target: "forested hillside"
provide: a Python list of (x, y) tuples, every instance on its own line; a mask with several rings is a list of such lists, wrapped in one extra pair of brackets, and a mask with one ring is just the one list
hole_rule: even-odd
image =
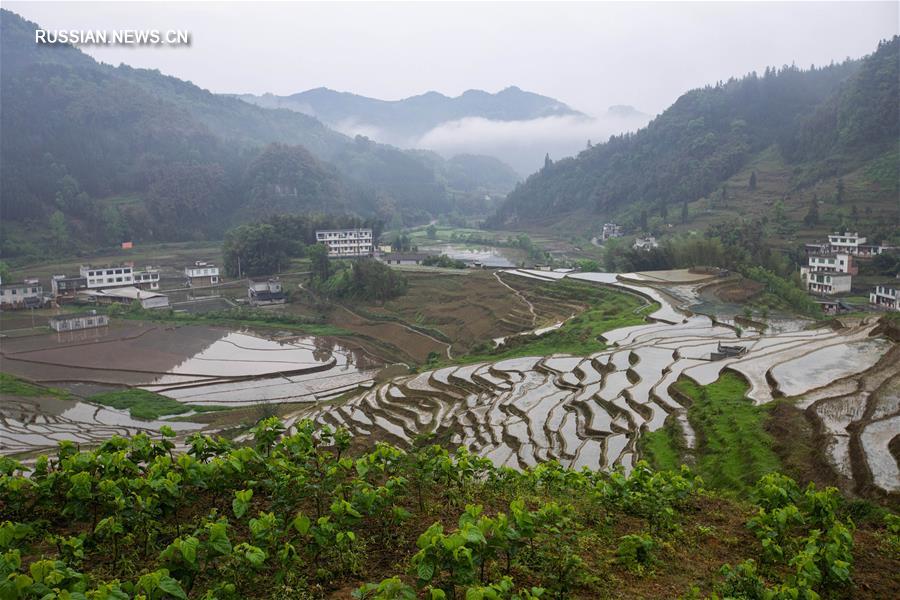
[[(219, 237), (226, 227), (248, 214), (316, 210), (334, 210), (414, 223), (454, 209), (455, 194), (445, 174), (445, 165), (363, 138), (352, 139), (333, 131), (314, 118), (292, 111), (260, 108), (231, 97), (215, 95), (192, 84), (154, 71), (101, 64), (71, 46), (34, 44), (35, 25), (4, 9), (0, 15), (0, 45), (2, 91), (0, 122), (3, 132), (0, 148), (3, 234), (2, 254), (6, 257), (60, 253), (89, 243), (92, 247), (117, 244), (124, 240), (171, 240)], [(473, 172), (474, 190), (498, 191), (491, 180)]]
[[(782, 197), (796, 196), (825, 178), (840, 176), (865, 166), (884, 173), (873, 173), (858, 195), (874, 201), (890, 199), (896, 193), (897, 151), (898, 62), (900, 58), (900, 39), (882, 42), (875, 53), (865, 58), (802, 71), (793, 65), (687, 92), (645, 128), (636, 133), (613, 137), (607, 143), (589, 148), (576, 157), (547, 163), (511, 194), (490, 223), (495, 226), (553, 225), (575, 215), (582, 224), (592, 214), (591, 224), (603, 218), (618, 218), (634, 227), (646, 230), (647, 213), (660, 216), (662, 224), (689, 221), (696, 206), (686, 206), (702, 198), (729, 197), (724, 184), (751, 164), (785, 175), (776, 192)], [(740, 213), (745, 206), (731, 203), (732, 209)]]

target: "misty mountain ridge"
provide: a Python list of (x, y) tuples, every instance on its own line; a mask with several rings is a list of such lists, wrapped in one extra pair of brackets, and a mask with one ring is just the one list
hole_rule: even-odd
[(447, 158), (460, 154), (495, 156), (515, 168), (522, 177), (539, 169), (546, 154), (559, 158), (574, 155), (585, 147), (588, 140), (605, 140), (611, 135), (633, 130), (647, 123), (650, 117), (631, 107), (615, 106), (597, 118), (576, 110), (559, 100), (511, 86), (495, 93), (472, 89), (453, 98), (434, 91), (398, 100), (383, 100), (321, 87), (288, 96), (264, 95), (240, 95), (236, 97), (263, 107), (286, 109), (313, 116), (346, 135), (361, 135), (403, 148), (432, 150)]
[(339, 129), (342, 123), (354, 121), (407, 138), (419, 137), (440, 124), (469, 117), (480, 117), (492, 120), (507, 121), (527, 120), (552, 116), (576, 116), (582, 114), (556, 99), (525, 91), (513, 85), (495, 93), (471, 89), (454, 98), (434, 91), (398, 100), (383, 100), (321, 87), (286, 96), (267, 94), (260, 96), (248, 94), (237, 96), (242, 99), (268, 108), (286, 108), (313, 116)]

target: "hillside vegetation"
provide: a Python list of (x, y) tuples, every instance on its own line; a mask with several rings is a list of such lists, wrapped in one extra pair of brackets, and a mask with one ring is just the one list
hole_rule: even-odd
[(229, 225), (253, 215), (315, 210), (346, 211), (414, 224), (457, 209), (457, 205), (484, 213), (483, 194), (507, 191), (516, 179), (498, 178), (489, 173), (496, 159), (472, 157), (449, 164), (437, 155), (426, 157), (359, 137), (352, 139), (297, 111), (264, 109), (231, 97), (215, 95), (192, 84), (156, 71), (98, 63), (72, 46), (34, 44), (35, 25), (4, 9), (0, 14), (0, 48), (2, 95), (0, 157), (3, 193), (3, 256), (58, 255), (76, 248), (116, 245), (122, 241), (214, 239)]
[[(773, 202), (779, 200), (790, 206), (781, 219), (802, 224), (814, 192), (819, 194), (817, 201), (833, 200), (838, 177), (849, 174), (854, 178), (853, 193), (842, 198), (847, 220), (855, 201), (858, 220), (867, 209), (871, 219), (896, 228), (900, 216), (897, 200), (898, 178), (898, 81), (900, 77), (900, 37), (881, 43), (875, 53), (862, 59), (802, 71), (793, 65), (687, 92), (645, 128), (636, 133), (613, 137), (606, 143), (589, 148), (573, 158), (546, 162), (545, 167), (512, 192), (489, 223), (496, 227), (557, 225), (576, 228), (595, 227), (601, 218), (615, 218), (640, 231), (654, 229), (665, 232), (667, 225), (709, 223), (707, 212), (730, 208), (730, 215), (758, 214), (768, 206), (769, 218), (775, 218)], [(806, 205), (794, 209), (793, 202), (801, 196)], [(827, 181), (827, 195), (815, 185)], [(735, 187), (742, 190), (740, 199), (731, 197)]]

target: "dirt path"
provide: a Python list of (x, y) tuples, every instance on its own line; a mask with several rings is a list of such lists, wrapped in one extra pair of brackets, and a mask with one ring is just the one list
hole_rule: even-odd
[(492, 274), (500, 284), (511, 291), (526, 304), (532, 316), (532, 325), (537, 325), (537, 316), (533, 304), (520, 292), (503, 281), (496, 270)]

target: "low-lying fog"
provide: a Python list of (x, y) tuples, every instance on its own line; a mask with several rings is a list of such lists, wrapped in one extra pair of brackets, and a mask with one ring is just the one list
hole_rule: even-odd
[(458, 154), (481, 154), (495, 156), (513, 167), (523, 178), (541, 168), (547, 153), (555, 160), (575, 155), (585, 149), (589, 140), (593, 143), (605, 142), (610, 136), (636, 130), (648, 123), (652, 117), (635, 110), (609, 110), (603, 117), (576, 116), (555, 116), (519, 121), (501, 121), (475, 117), (445, 122), (417, 137), (398, 136), (389, 130), (351, 119), (331, 124), (335, 129), (347, 135), (362, 135), (378, 141), (400, 147), (432, 150), (448, 158)]

